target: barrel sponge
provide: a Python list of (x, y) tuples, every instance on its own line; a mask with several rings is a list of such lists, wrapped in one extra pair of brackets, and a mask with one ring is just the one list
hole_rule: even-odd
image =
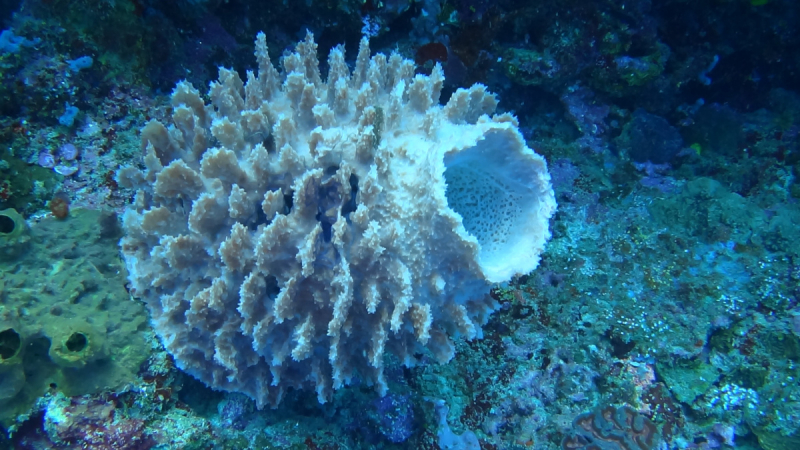
[(479, 262), (486, 279), (491, 282), (506, 281), (516, 274), (529, 272), (536, 268), (545, 242), (549, 236), (548, 226), (542, 226), (552, 214), (553, 206), (549, 183), (530, 176), (531, 167), (538, 166), (538, 173), (546, 173), (543, 160), (533, 155), (513, 150), (525, 146), (516, 130), (506, 129), (488, 132), (472, 147), (453, 154), (445, 154), (445, 177), (447, 185), (446, 195), (448, 206), (461, 216), (463, 225), (469, 235), (475, 236), (480, 245)]
[(320, 73), (315, 42), (310, 34), (282, 59), (282, 71), (271, 65), (263, 33), (256, 40), (257, 73), (248, 72), (246, 83), (235, 72), (223, 68), (208, 92), (209, 105), (191, 84), (180, 82), (173, 91), (171, 123), (150, 122), (142, 131), (142, 166), (119, 169), (117, 183), (137, 191), (123, 218), (126, 235), (120, 243), (129, 272), (131, 292), (147, 303), (155, 329), (180, 368), (214, 388), (245, 393), (261, 406), (278, 404), (288, 388), (314, 389), (322, 403), (337, 389), (359, 379), (385, 393), (384, 358), (390, 354), (410, 367), (416, 353), (427, 353), (444, 363), (454, 356), (454, 338), (481, 338), (481, 328), (498, 305), (488, 296), (491, 285), (534, 270), (549, 234), (548, 224), (556, 206), (545, 161), (525, 145), (514, 116), (494, 115), (497, 99), (480, 84), (455, 91), (445, 106), (438, 104), (444, 78), (438, 64), (429, 76), (415, 74), (413, 63), (396, 54), (371, 56), (366, 38), (361, 42), (354, 70), (348, 68), (341, 45), (330, 50), (325, 80)]
[(106, 357), (105, 349), (104, 334), (91, 325), (82, 323), (65, 323), (63, 327), (50, 327), (49, 334), (51, 341), (49, 355), (52, 361), (63, 367), (85, 367), (87, 363)]
[(24, 253), (29, 245), (30, 238), (27, 224), (23, 217), (13, 208), (10, 208), (0, 211), (0, 260), (14, 260)]
[(0, 401), (12, 398), (23, 388), (26, 380), (22, 362), (23, 342), (19, 333), (10, 323), (0, 319)]

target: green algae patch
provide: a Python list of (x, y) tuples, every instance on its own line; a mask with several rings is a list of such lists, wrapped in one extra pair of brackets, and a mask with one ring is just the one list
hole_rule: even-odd
[(663, 378), (670, 390), (676, 398), (682, 402), (691, 404), (698, 397), (708, 391), (720, 375), (719, 371), (712, 365), (694, 361), (683, 361), (674, 365), (658, 364), (657, 369), (659, 376)]
[(795, 450), (800, 448), (800, 437), (796, 434), (785, 436), (780, 433), (775, 431), (771, 431), (761, 428), (754, 428), (753, 430), (758, 439), (760, 445), (766, 450)]
[(17, 258), (0, 260), (0, 394), (0, 424), (7, 427), (17, 415), (25, 413), (39, 397), (49, 390), (59, 391), (69, 397), (119, 388), (133, 381), (140, 365), (150, 355), (150, 346), (144, 336), (147, 320), (146, 312), (141, 304), (132, 300), (125, 289), (126, 271), (118, 255), (119, 228), (116, 216), (102, 211), (75, 210), (67, 220), (45, 219), (30, 226), (28, 250)]

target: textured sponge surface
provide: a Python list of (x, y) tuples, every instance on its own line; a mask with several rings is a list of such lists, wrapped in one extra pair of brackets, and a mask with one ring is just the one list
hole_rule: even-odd
[(459, 215), (466, 232), (477, 240), (480, 246), (479, 261), (486, 277), (492, 281), (502, 281), (536, 266), (539, 250), (549, 235), (547, 228), (541, 226), (543, 219), (551, 214), (554, 204), (548, 179), (537, 176), (535, 171), (531, 172), (531, 167), (541, 163), (536, 154), (515, 151), (521, 144), (521, 139), (517, 131), (495, 130), (484, 135), (474, 145), (444, 157), (445, 167), (446, 195), (448, 206)]
[(454, 339), (481, 337), (481, 327), (498, 305), (489, 294), (491, 284), (534, 269), (548, 235), (548, 221), (555, 205), (544, 160), (524, 144), (513, 116), (493, 114), (497, 101), (482, 85), (457, 90), (444, 106), (438, 105), (444, 72), (437, 64), (430, 76), (416, 75), (413, 64), (399, 55), (370, 55), (367, 39), (362, 40), (353, 72), (346, 64), (342, 46), (331, 49), (327, 80), (321, 78), (315, 44), (310, 34), (282, 59), (283, 74), (271, 64), (263, 33), (255, 41), (259, 73), (249, 73), (245, 83), (236, 72), (223, 69), (209, 91), (210, 105), (189, 83), (179, 83), (173, 94), (171, 123), (150, 122), (142, 131), (143, 167), (125, 167), (117, 174), (118, 185), (138, 191), (122, 220), (127, 233), (121, 244), (130, 275), (132, 293), (147, 303), (155, 329), (180, 368), (216, 389), (241, 392), (255, 399), (259, 407), (278, 404), (288, 389), (314, 389), (321, 403), (331, 398), (332, 391), (357, 380), (386, 393), (383, 360), (388, 352), (407, 365), (414, 365), (417, 353), (430, 354), (436, 361), (447, 362), (455, 353)]
[(448, 184), (446, 194), (449, 206), (462, 216), (463, 224), (467, 232), (474, 236), (480, 244), (485, 255), (493, 254), (499, 257), (508, 242), (515, 224), (521, 219), (520, 195), (501, 179), (501, 175), (481, 166), (482, 159), (475, 158), (468, 162), (461, 163), (447, 168), (445, 175)]

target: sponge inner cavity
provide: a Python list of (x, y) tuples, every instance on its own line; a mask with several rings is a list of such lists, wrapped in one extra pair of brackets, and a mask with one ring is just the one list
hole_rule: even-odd
[(521, 205), (522, 197), (519, 193), (503, 180), (497, 168), (484, 158), (467, 156), (452, 162), (446, 169), (444, 174), (447, 185), (446, 196), (449, 207), (461, 216), (463, 225), (468, 233), (476, 238), (481, 246), (481, 259), (485, 262), (502, 257), (513, 243), (514, 230), (522, 215)]

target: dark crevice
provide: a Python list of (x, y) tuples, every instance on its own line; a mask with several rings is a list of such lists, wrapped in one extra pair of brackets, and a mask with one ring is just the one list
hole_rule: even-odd
[(349, 214), (355, 211), (357, 207), (356, 199), (358, 191), (358, 177), (354, 174), (351, 173), (349, 179), (350, 189), (351, 187), (350, 199), (344, 204), (343, 204), (341, 212), (343, 217), (349, 217)]
[(248, 229), (251, 231), (256, 231), (259, 225), (266, 224), (268, 221), (266, 216), (260, 203), (257, 203), (255, 206), (256, 216), (254, 220), (248, 222)]
[(0, 332), (0, 359), (5, 360), (11, 358), (17, 354), (21, 346), (21, 339), (19, 334), (14, 329), (10, 328)]
[(265, 279), (266, 283), (266, 295), (268, 298), (273, 300), (276, 299), (281, 290), (280, 285), (276, 277), (272, 275), (267, 275)]
[(286, 215), (290, 214), (293, 206), (293, 201), (294, 191), (289, 189), (289, 193), (284, 194), (284, 210), (283, 214)]
[(86, 336), (82, 333), (76, 332), (71, 335), (66, 342), (66, 348), (71, 352), (79, 352), (85, 349), (88, 344), (88, 340)]
[(0, 233), (7, 234), (12, 233), (15, 229), (16, 224), (14, 220), (6, 215), (0, 215)]

